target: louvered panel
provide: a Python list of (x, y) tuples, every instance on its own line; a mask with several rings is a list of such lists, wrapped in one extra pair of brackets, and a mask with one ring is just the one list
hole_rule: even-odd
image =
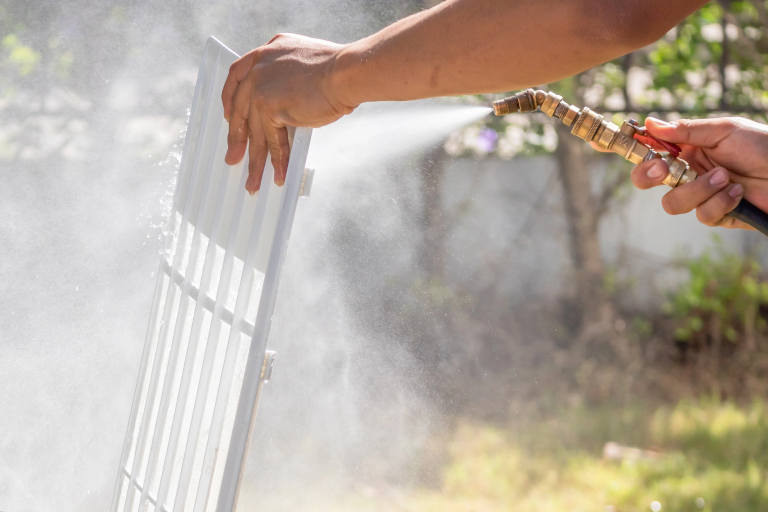
[(113, 512), (146, 511), (234, 511), (237, 493), (264, 375), (273, 358), (264, 359), (281, 270), (301, 188), (310, 184), (313, 175), (304, 169), (312, 130), (306, 129), (291, 130), (292, 149), (285, 186), (274, 186), (272, 164), (267, 162), (260, 192), (253, 197), (244, 192), (248, 159), (232, 167), (224, 164), (228, 124), (224, 120), (220, 96), (229, 67), (238, 56), (211, 37), (203, 54), (189, 121), (173, 209), (157, 280), (154, 299), (112, 507)]

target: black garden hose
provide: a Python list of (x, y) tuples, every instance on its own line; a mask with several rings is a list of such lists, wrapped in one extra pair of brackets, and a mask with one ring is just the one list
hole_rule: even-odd
[(741, 221), (751, 226), (768, 237), (768, 214), (755, 206), (743, 197), (736, 207), (728, 215)]

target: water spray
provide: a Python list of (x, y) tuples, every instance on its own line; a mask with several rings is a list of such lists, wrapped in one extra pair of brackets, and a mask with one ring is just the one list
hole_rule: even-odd
[[(625, 120), (620, 127), (609, 121), (602, 115), (586, 107), (580, 109), (563, 101), (562, 96), (540, 90), (527, 89), (507, 98), (494, 102), (493, 107), (497, 116), (520, 112), (525, 113), (540, 110), (550, 117), (555, 117), (571, 128), (571, 133), (587, 142), (594, 142), (600, 149), (617, 153), (635, 165), (656, 158), (664, 160), (669, 168), (669, 173), (663, 183), (673, 188), (695, 180), (698, 175), (687, 162), (679, 157), (682, 150), (679, 146), (651, 135), (633, 119)], [(768, 215), (748, 201), (742, 198), (738, 205), (728, 215), (750, 225), (768, 237)], [(639, 140), (635, 136), (649, 137), (665, 149), (664, 153), (658, 152)]]

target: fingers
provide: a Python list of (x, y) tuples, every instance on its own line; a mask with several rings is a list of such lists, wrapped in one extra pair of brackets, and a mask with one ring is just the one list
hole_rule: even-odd
[(227, 142), (228, 146), (227, 152), (225, 156), (225, 162), (229, 165), (233, 165), (241, 161), (244, 156), (249, 137), (249, 121), (251, 97), (251, 80), (247, 78), (239, 83), (233, 97)]
[(743, 197), (744, 190), (741, 184), (730, 184), (705, 201), (697, 208), (696, 213), (698, 220), (704, 224), (711, 226), (743, 227), (733, 219), (725, 216), (735, 208)]
[(695, 146), (713, 148), (735, 130), (736, 126), (732, 120), (727, 118), (717, 118), (690, 120), (684, 119), (670, 123), (650, 117), (645, 120), (645, 127), (650, 133), (659, 138), (677, 144), (687, 144)]
[(635, 138), (640, 142), (650, 147), (658, 152), (667, 152), (666, 148), (659, 143), (655, 140), (649, 137), (640, 134), (636, 134)]
[[(665, 211), (671, 215), (685, 214), (695, 209), (698, 220), (708, 226), (721, 226), (731, 228), (752, 229), (745, 224), (726, 215), (737, 206), (744, 194), (744, 189), (741, 184), (729, 182), (729, 174), (727, 170), (721, 167), (715, 167), (695, 180), (669, 191), (662, 199), (662, 205)], [(638, 165), (632, 172), (632, 182), (638, 188), (644, 190), (660, 185), (668, 174), (668, 168), (665, 162), (658, 158)]]
[(267, 142), (263, 131), (261, 119), (255, 108), (251, 108), (248, 123), (249, 131), (248, 142), (249, 159), (248, 170), (248, 176), (245, 186), (246, 190), (252, 195), (256, 193), (260, 188), (261, 183), (268, 151)]
[(249, 176), (246, 182), (246, 188), (252, 195), (259, 190), (264, 171), (267, 153), (270, 154), (274, 172), (274, 183), (281, 187), (285, 182), (290, 152), (287, 128), (268, 121), (264, 116), (260, 116), (253, 108), (254, 113), (249, 120), (250, 131), (249, 142)]
[(262, 119), (262, 124), (274, 171), (274, 181), (276, 185), (282, 186), (285, 181), (290, 153), (287, 130), (285, 126), (280, 126), (267, 119)]
[(728, 186), (729, 182), (729, 176), (728, 171), (721, 167), (713, 169), (695, 180), (673, 189), (662, 198), (662, 205), (665, 211), (671, 215), (677, 215), (687, 213), (698, 208), (720, 191)]
[(246, 77), (253, 66), (254, 61), (257, 55), (257, 49), (250, 52), (234, 62), (230, 67), (229, 73), (222, 90), (222, 100), (224, 111), (224, 117), (229, 122), (232, 109), (232, 102), (239, 85)]
[(277, 185), (284, 185), (290, 152), (287, 129), (281, 123), (271, 120), (268, 113), (256, 109), (257, 100), (252, 92), (252, 72), (240, 81), (233, 97), (227, 142), (228, 146), (225, 161), (229, 166), (241, 162), (247, 147), (249, 152), (249, 176), (246, 182), (246, 189), (252, 194), (259, 190), (267, 154), (270, 154), (275, 173), (274, 180)]
[(660, 159), (656, 158), (637, 165), (633, 170), (631, 174), (631, 178), (634, 186), (641, 190), (645, 190), (662, 184), (669, 172), (667, 163)]
[(730, 229), (756, 230), (755, 228), (747, 224), (746, 223), (731, 216), (726, 215), (722, 219), (716, 226), (719, 227)]
[(252, 194), (259, 190), (263, 174), (267, 153), (269, 153), (274, 170), (274, 182), (279, 186), (283, 185), (286, 177), (290, 151), (287, 128), (269, 120), (267, 116), (251, 105), (248, 110), (248, 119), (240, 120), (242, 110), (234, 110), (228, 137), (229, 147), (224, 161), (229, 165), (233, 165), (241, 160), (247, 146), (249, 154), (249, 161), (248, 168), (249, 176), (246, 182), (246, 190)]

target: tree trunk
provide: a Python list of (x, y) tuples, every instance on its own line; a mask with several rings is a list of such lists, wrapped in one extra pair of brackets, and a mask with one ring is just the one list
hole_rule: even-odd
[(747, 352), (753, 352), (757, 350), (756, 329), (756, 325), (758, 309), (758, 302), (755, 300), (750, 300), (750, 302), (746, 308), (744, 315), (744, 328), (745, 348)]
[(567, 126), (557, 124), (559, 140), (555, 155), (558, 162), (559, 174), (563, 189), (563, 196), (575, 289), (575, 299), (571, 305), (576, 330), (580, 332), (589, 325), (607, 318), (608, 304), (603, 287), (604, 268), (598, 236), (598, 208), (592, 192), (592, 180), (587, 152), (592, 150), (583, 141), (573, 136)]
[(720, 313), (714, 313), (710, 321), (710, 336), (711, 344), (710, 351), (711, 353), (710, 368), (714, 378), (717, 379), (717, 372), (719, 368), (721, 347), (722, 347), (722, 319)]

